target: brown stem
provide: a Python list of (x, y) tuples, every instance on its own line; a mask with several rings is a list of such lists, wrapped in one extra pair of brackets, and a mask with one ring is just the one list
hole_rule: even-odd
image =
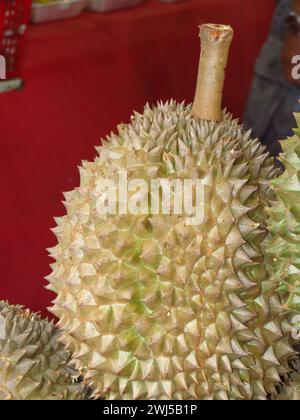
[(215, 121), (222, 121), (222, 95), (225, 77), (225, 70), (227, 65), (230, 46), (233, 36), (233, 30), (230, 26), (211, 24), (205, 24), (200, 27), (201, 53), (196, 93), (192, 111), (194, 118)]

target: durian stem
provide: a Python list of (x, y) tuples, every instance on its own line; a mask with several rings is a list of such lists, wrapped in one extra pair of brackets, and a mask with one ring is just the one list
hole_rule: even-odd
[(196, 93), (193, 108), (193, 116), (197, 119), (201, 119), (213, 121), (222, 121), (222, 95), (225, 77), (225, 70), (227, 65), (230, 46), (233, 36), (233, 30), (230, 26), (211, 24), (205, 24), (200, 27), (201, 53)]

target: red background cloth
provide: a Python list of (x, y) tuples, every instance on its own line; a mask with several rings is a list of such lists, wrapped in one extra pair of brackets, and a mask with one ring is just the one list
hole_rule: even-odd
[(43, 279), (50, 271), (50, 261), (45, 248), (55, 245), (55, 238), (49, 228), (54, 226), (53, 216), (64, 215), (61, 192), (73, 189), (79, 182), (77, 166), (83, 159), (92, 160), (95, 154), (94, 146), (121, 121), (128, 121), (133, 109), (142, 110), (144, 103), (172, 99), (192, 101), (196, 82), (199, 54), (198, 24), (204, 22), (231, 24), (235, 30), (235, 37), (231, 52), (223, 103), (237, 116), (241, 117), (251, 81), (255, 59), (267, 35), (274, 8), (274, 0), (192, 0), (175, 4), (161, 3), (156, 0), (149, 0), (144, 4), (135, 8), (113, 13), (99, 14), (87, 13), (73, 20), (37, 25), (29, 28), (22, 64), (22, 74), (26, 82), (23, 90), (0, 95), (1, 180), (2, 192), (0, 200), (1, 218), (1, 237), (0, 260), (1, 273), (0, 298), (9, 299), (11, 303), (22, 303), (34, 310), (41, 310), (44, 314), (54, 296), (43, 288), (46, 283)]

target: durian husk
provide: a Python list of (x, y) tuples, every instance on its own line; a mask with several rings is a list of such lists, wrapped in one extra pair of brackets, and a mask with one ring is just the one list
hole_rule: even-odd
[(21, 306), (13, 306), (4, 301), (0, 301), (0, 400), (84, 400), (87, 394), (83, 386), (77, 383), (79, 375), (70, 364), (70, 354), (58, 340), (61, 334), (49, 320), (44, 320), (37, 314), (32, 313)]
[(300, 180), (299, 176), (300, 166), (300, 114), (295, 115), (298, 127), (295, 131), (295, 135), (281, 142), (283, 152), (279, 158), (285, 169), (283, 173), (276, 179), (271, 181), (271, 185), (276, 195), (276, 199), (266, 211), (269, 215), (268, 226), (270, 233), (266, 241), (264, 246), (267, 258), (267, 266), (270, 276), (270, 281), (276, 283), (281, 294), (286, 307), (295, 311), (295, 314), (300, 313)]
[[(278, 174), (265, 148), (224, 111), (220, 123), (194, 119), (191, 106), (172, 101), (152, 107), (146, 106), (143, 114), (135, 113), (129, 125), (120, 125), (117, 134), (113, 134), (97, 148), (98, 154), (93, 162), (83, 162), (80, 171), (81, 180), (79, 188), (65, 194), (66, 216), (56, 219), (58, 225), (54, 230), (59, 242), (49, 253), (55, 259), (49, 279), (49, 289), (57, 294), (51, 310), (59, 319), (63, 342), (72, 352), (78, 368), (85, 371), (85, 381), (93, 387), (94, 395), (109, 399), (264, 400), (275, 391), (281, 376), (291, 371), (288, 362), (295, 353), (290, 344), (291, 325), (289, 321), (290, 312), (283, 308), (274, 283), (268, 281), (261, 244), (267, 235), (265, 208), (274, 197), (267, 183)], [(205, 179), (207, 190), (205, 222), (199, 226), (187, 226), (186, 215), (99, 215), (96, 210), (99, 193), (97, 186), (104, 176), (117, 182), (120, 170), (127, 170), (128, 180), (143, 178), (149, 185), (153, 178)]]

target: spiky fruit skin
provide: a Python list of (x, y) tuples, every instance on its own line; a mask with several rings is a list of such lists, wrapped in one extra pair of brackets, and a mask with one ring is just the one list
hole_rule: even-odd
[(67, 365), (70, 359), (69, 353), (65, 349), (63, 345), (58, 342), (59, 332), (52, 323), (42, 319), (37, 315), (31, 313), (20, 306), (13, 306), (4, 301), (0, 301), (0, 400), (78, 400), (84, 398), (84, 391), (82, 386), (73, 383), (72, 370)]
[[(79, 188), (65, 194), (67, 215), (57, 220), (58, 226), (54, 229), (59, 244), (49, 252), (55, 260), (52, 273), (48, 278), (51, 290), (58, 294), (51, 311), (60, 319), (59, 325), (63, 330), (63, 341), (72, 351), (79, 367), (87, 369), (85, 380), (92, 385), (96, 396), (103, 396), (109, 399), (209, 399), (220, 400), (265, 399), (280, 381), (280, 376), (288, 371), (287, 360), (294, 352), (289, 343), (290, 325), (274, 287), (264, 287), (266, 279), (261, 244), (266, 235), (264, 206), (268, 203), (270, 191), (266, 182), (276, 174), (273, 163), (259, 142), (250, 139), (250, 133), (244, 133), (242, 127), (226, 113), (221, 124), (193, 119), (190, 107), (172, 102), (152, 108), (146, 106), (143, 115), (135, 114), (129, 125), (120, 125), (118, 135), (112, 135), (98, 150), (99, 154), (91, 164), (84, 162), (80, 170), (81, 183)], [(96, 211), (97, 182), (104, 177), (117, 181), (119, 170), (127, 170), (129, 180), (141, 177), (149, 183), (154, 178), (205, 179), (207, 189), (205, 222), (199, 226), (187, 226), (186, 215), (154, 215), (100, 216)]]
[(292, 363), (293, 371), (290, 375), (286, 375), (284, 379), (283, 383), (279, 388), (279, 392), (275, 395), (273, 395), (272, 400), (285, 401), (285, 400), (298, 401), (300, 400), (300, 362), (299, 360)]
[(298, 125), (294, 136), (281, 142), (283, 150), (280, 160), (286, 169), (281, 176), (271, 182), (272, 187), (276, 193), (277, 200), (267, 211), (269, 215), (268, 226), (270, 234), (265, 242), (265, 249), (267, 257), (268, 270), (270, 271), (271, 280), (276, 282), (282, 295), (287, 307), (300, 313), (300, 180), (299, 176), (300, 166), (300, 113), (296, 117)]

